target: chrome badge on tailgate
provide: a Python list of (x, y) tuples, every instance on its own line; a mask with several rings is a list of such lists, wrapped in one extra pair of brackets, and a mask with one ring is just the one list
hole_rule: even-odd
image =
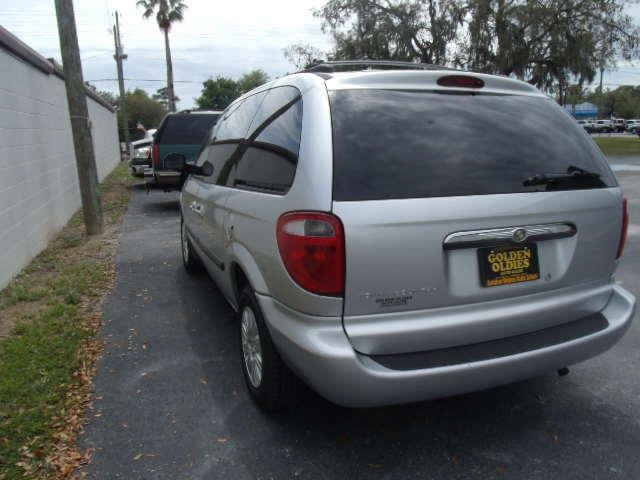
[(360, 297), (366, 300), (374, 300), (377, 305), (382, 308), (385, 307), (396, 307), (410, 304), (413, 300), (415, 295), (424, 294), (434, 294), (438, 289), (434, 287), (421, 287), (423, 288), (411, 289), (403, 289), (391, 292), (366, 292), (361, 294)]

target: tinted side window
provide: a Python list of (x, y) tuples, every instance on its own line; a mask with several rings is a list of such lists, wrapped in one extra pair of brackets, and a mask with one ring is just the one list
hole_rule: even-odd
[(241, 154), (240, 147), (248, 129), (260, 105), (266, 96), (266, 92), (261, 92), (230, 106), (222, 115), (221, 119), (211, 133), (213, 137), (208, 148), (207, 159), (214, 167), (214, 172), (212, 176), (202, 178), (207, 182), (222, 185), (226, 184), (228, 176), (236, 162), (237, 157)]
[(210, 183), (224, 185), (229, 175), (229, 171), (232, 167), (234, 154), (238, 148), (239, 144), (237, 143), (221, 143), (219, 144), (209, 145), (207, 159), (214, 167), (213, 175), (209, 177), (201, 177), (205, 182)]
[(219, 116), (218, 114), (191, 113), (192, 114), (180, 114), (168, 116), (163, 124), (158, 141), (159, 144), (186, 145), (196, 145), (201, 144), (212, 125), (214, 125)]
[[(302, 101), (299, 100), (292, 104), (289, 101), (286, 105), (290, 105), (287, 110), (279, 114), (279, 116), (266, 124), (258, 127), (259, 132), (254, 142), (276, 146), (288, 152), (297, 159), (300, 144), (302, 121)], [(258, 133), (258, 129), (254, 133)]]
[(213, 142), (217, 142), (233, 140), (239, 141), (244, 138), (251, 123), (267, 92), (261, 92), (244, 99), (243, 101), (233, 105), (228, 110), (223, 113), (223, 117), (220, 124), (213, 132), (214, 135)]
[(276, 111), (299, 97), (300, 95), (299, 91), (293, 87), (283, 86), (285, 87), (277, 87), (269, 90), (264, 100), (256, 114), (251, 125), (250, 131), (248, 132), (247, 137), (251, 136), (254, 133), (256, 129), (263, 125), (268, 118), (276, 113)]
[(294, 87), (281, 87), (270, 90), (250, 129), (251, 133), (245, 141), (242, 150), (242, 154), (227, 181), (227, 185), (242, 188), (265, 191), (272, 193), (286, 193), (292, 184), (297, 166), (302, 124), (302, 102), (299, 92)]
[(266, 92), (260, 92), (232, 105), (224, 111), (217, 125), (212, 129), (210, 134), (212, 138), (206, 150), (202, 152), (200, 160), (204, 163), (205, 159), (213, 165), (213, 174), (209, 177), (201, 177), (203, 181), (220, 185), (225, 184), (230, 171), (235, 163), (235, 159), (239, 153), (239, 148), (258, 108), (266, 96)]
[[(522, 95), (458, 94), (388, 90), (337, 90), (330, 93), (334, 147), (334, 200), (349, 201), (516, 193), (556, 189), (600, 188), (617, 184), (602, 154), (582, 128), (550, 99)], [(557, 182), (547, 185), (528, 184), (527, 179), (540, 174), (568, 174), (577, 168), (598, 174), (590, 179)]]

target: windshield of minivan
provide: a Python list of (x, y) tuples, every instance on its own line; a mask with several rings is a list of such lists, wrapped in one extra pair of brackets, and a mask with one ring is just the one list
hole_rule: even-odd
[[(359, 90), (330, 91), (334, 148), (334, 199), (345, 201), (475, 195), (592, 188), (615, 186), (616, 182), (602, 154), (581, 127), (549, 99), (530, 96), (482, 94), (464, 94), (387, 90)], [(585, 181), (585, 175), (573, 182), (567, 175), (579, 171), (589, 172), (596, 181)], [(531, 182), (531, 177), (558, 175), (561, 181)]]
[(165, 123), (162, 128), (160, 137), (158, 143), (161, 144), (186, 145), (199, 145), (202, 141), (211, 126), (215, 124), (220, 114), (177, 114), (166, 118)]

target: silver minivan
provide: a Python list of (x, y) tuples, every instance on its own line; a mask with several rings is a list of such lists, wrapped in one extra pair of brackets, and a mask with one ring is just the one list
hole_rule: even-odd
[(181, 193), (181, 245), (185, 268), (191, 272), (204, 267), (238, 315), (238, 334), (244, 378), (253, 399), (269, 410), (292, 403), (302, 382), (339, 405), (363, 407), (411, 402), (473, 391), (552, 372), (602, 353), (616, 343), (631, 325), (636, 299), (613, 280), (624, 245), (628, 220), (627, 202), (603, 155), (583, 129), (554, 102), (528, 84), (509, 78), (420, 66), (377, 69), (375, 65), (346, 72), (329, 62), (307, 71), (280, 78), (249, 92), (229, 106), (213, 130), (195, 165), (184, 167), (189, 176)]

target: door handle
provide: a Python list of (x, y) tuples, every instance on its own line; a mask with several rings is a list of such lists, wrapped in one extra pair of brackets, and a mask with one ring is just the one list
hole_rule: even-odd
[(196, 213), (197, 214), (202, 215), (203, 213), (203, 205), (195, 201), (193, 201), (190, 205), (190, 209)]

